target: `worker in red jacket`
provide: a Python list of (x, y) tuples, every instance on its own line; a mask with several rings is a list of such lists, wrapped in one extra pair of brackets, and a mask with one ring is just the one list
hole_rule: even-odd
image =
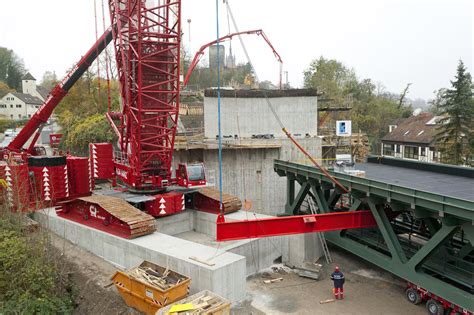
[(334, 283), (334, 287), (333, 291), (334, 293), (335, 299), (339, 299), (339, 294), (341, 299), (343, 299), (343, 285), (345, 281), (344, 274), (340, 271), (339, 266), (335, 266), (335, 270), (331, 275), (331, 279)]

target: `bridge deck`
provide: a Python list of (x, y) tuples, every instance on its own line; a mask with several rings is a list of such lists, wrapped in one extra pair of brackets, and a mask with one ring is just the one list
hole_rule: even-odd
[(446, 174), (394, 166), (372, 163), (362, 163), (355, 166), (356, 169), (367, 171), (365, 178), (369, 179), (381, 181), (391, 184), (442, 195), (466, 200), (470, 201), (474, 201), (474, 178)]

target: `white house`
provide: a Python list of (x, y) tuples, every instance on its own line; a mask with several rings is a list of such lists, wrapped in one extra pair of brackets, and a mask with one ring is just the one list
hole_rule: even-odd
[(0, 99), (0, 116), (5, 119), (17, 120), (30, 118), (43, 103), (47, 97), (49, 92), (42, 87), (36, 85), (36, 79), (28, 72), (22, 79), (22, 93), (16, 92), (11, 92)]

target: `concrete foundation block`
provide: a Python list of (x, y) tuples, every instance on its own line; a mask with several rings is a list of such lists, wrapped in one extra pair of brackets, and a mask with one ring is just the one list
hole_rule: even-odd
[[(234, 302), (241, 300), (245, 297), (246, 285), (246, 261), (245, 257), (171, 236), (158, 232), (130, 240), (117, 237), (62, 218), (57, 216), (53, 208), (48, 211), (38, 212), (36, 216), (39, 222), (48, 226), (51, 231), (65, 238), (98, 256), (112, 263), (121, 268), (129, 268), (140, 264), (144, 259), (160, 265), (168, 267), (191, 278), (191, 293), (199, 292), (206, 289), (214, 292)], [(194, 256), (215, 265), (210, 266), (190, 259)]]

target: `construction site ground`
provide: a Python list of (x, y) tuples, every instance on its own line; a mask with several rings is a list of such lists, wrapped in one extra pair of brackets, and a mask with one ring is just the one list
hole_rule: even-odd
[[(405, 282), (351, 254), (331, 246), (331, 252), (334, 263), (328, 266), (323, 263), (319, 281), (300, 277), (291, 269), (280, 264), (247, 279), (247, 298), (239, 304), (234, 303), (232, 308), (233, 314), (427, 314), (423, 305), (415, 306), (406, 301), (404, 294)], [(110, 281), (110, 276), (117, 270), (112, 264), (55, 235), (51, 235), (53, 242), (58, 251), (66, 256), (71, 275), (76, 285), (77, 299), (77, 307), (74, 314), (141, 314), (126, 305)], [(340, 266), (346, 277), (344, 300), (323, 304), (318, 302), (332, 298), (332, 283), (328, 277), (336, 263)], [(282, 278), (282, 281), (266, 284), (263, 280)]]

